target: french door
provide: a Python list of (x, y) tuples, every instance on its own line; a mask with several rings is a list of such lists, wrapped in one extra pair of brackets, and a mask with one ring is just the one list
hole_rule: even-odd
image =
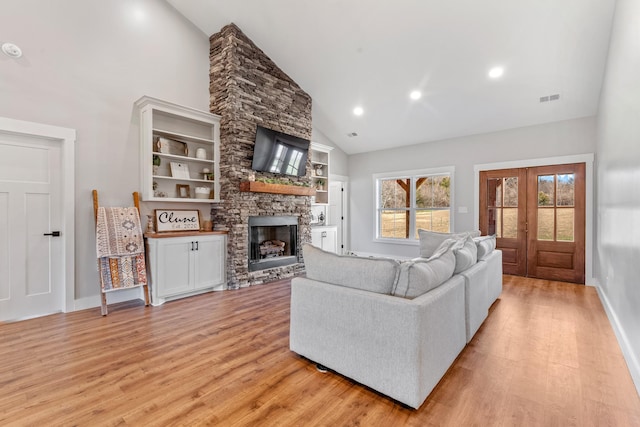
[(503, 251), (503, 272), (509, 274), (584, 284), (585, 275), (585, 163), (484, 171), (480, 172), (480, 229), (483, 234), (496, 234), (497, 247)]

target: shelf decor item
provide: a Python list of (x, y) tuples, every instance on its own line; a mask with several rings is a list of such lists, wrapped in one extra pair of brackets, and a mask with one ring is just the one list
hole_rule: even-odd
[(177, 196), (180, 198), (190, 198), (191, 196), (190, 191), (190, 187), (191, 186), (187, 185), (176, 184), (176, 188)]
[(188, 165), (184, 163), (174, 162), (170, 162), (171, 174), (172, 178), (183, 179), (190, 179), (189, 169)]
[(183, 156), (188, 156), (189, 151), (186, 143), (167, 138), (161, 137), (155, 137), (155, 145), (158, 152), (163, 154), (167, 154)]
[(178, 210), (156, 209), (154, 212), (156, 232), (160, 233), (164, 232), (187, 231), (200, 231), (200, 214), (199, 210)]
[(200, 199), (208, 199), (210, 194), (210, 189), (207, 187), (195, 187), (195, 198)]
[(158, 156), (157, 155), (153, 155), (152, 162), (153, 166), (152, 171), (153, 175), (157, 175), (158, 173), (159, 167), (161, 163), (161, 158)]
[(198, 159), (207, 159), (207, 157), (206, 150), (203, 148), (198, 148), (196, 151), (196, 155), (194, 156)]
[(315, 166), (315, 172), (316, 176), (323, 176), (323, 165), (318, 164), (318, 165)]

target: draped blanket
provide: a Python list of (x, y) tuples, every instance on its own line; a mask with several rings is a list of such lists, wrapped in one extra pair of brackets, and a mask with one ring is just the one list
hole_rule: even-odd
[(106, 291), (143, 285), (147, 284), (143, 235), (138, 210), (134, 207), (121, 208), (117, 207), (99, 207), (96, 222), (96, 247), (102, 292)]
[(96, 246), (98, 258), (106, 257), (138, 254), (144, 252), (144, 248), (143, 237), (139, 215), (137, 208), (133, 207), (120, 208), (118, 207), (99, 207), (98, 210), (96, 226)]

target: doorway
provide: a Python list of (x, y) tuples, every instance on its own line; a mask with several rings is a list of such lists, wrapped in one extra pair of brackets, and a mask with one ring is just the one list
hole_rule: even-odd
[(337, 226), (337, 254), (345, 254), (348, 250), (348, 242), (347, 238), (348, 232), (347, 226), (348, 212), (347, 208), (348, 204), (348, 189), (346, 180), (338, 180), (331, 178), (329, 186), (329, 202), (328, 223)]
[(73, 309), (73, 241), (74, 237), (73, 156), (74, 130), (9, 119), (0, 118), (0, 237), (0, 321), (19, 320)]
[(503, 272), (509, 274), (585, 284), (585, 163), (479, 171), (479, 227), (483, 234), (495, 234), (498, 248), (503, 251)]

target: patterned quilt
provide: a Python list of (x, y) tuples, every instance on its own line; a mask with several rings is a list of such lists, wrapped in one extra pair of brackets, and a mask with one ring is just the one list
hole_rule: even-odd
[(119, 208), (121, 207), (99, 207), (98, 210), (96, 228), (96, 246), (98, 258), (105, 257), (139, 254), (144, 252), (143, 235), (139, 215), (137, 208), (133, 207)]
[(138, 210), (134, 207), (121, 208), (117, 207), (98, 207), (96, 226), (96, 249), (100, 274), (101, 288), (103, 292), (118, 289), (143, 285), (147, 284), (143, 235)]

